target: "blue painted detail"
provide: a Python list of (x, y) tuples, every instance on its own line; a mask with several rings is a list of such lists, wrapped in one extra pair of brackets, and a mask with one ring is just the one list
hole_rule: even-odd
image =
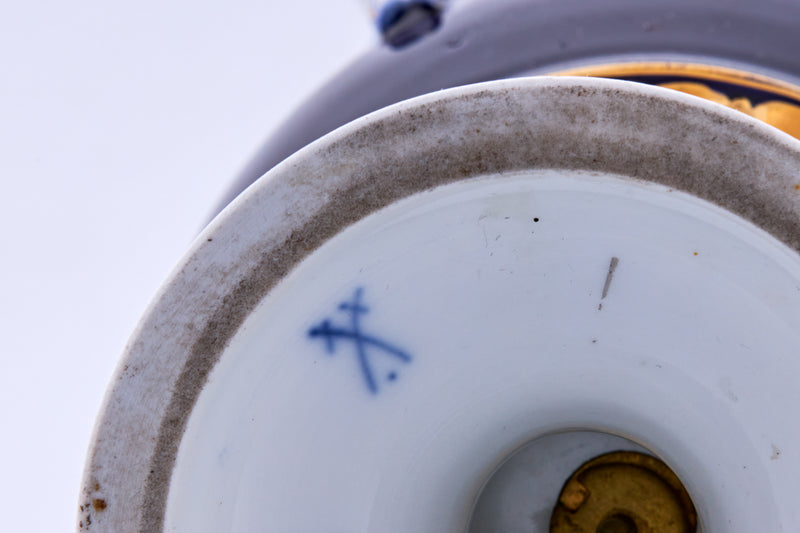
[[(351, 322), (349, 329), (332, 325), (331, 320), (326, 319), (316, 326), (312, 327), (308, 333), (311, 338), (323, 337), (328, 354), (335, 354), (337, 346), (335, 340), (351, 340), (355, 348), (355, 352), (367, 386), (371, 393), (376, 394), (379, 389), (368, 356), (371, 348), (374, 353), (377, 349), (386, 355), (391, 356), (403, 363), (411, 362), (411, 356), (404, 351), (376, 337), (362, 333), (361, 329), (360, 316), (369, 312), (369, 308), (365, 307), (362, 303), (363, 288), (358, 287), (355, 291), (352, 300), (339, 304), (339, 310), (349, 313)], [(395, 381), (399, 375), (393, 370), (387, 376), (387, 381)]]
[(416, 41), (425, 35), (435, 30), (441, 25), (442, 13), (444, 6), (443, 0), (388, 0), (380, 9), (376, 21), (377, 26), (385, 42), (394, 48), (401, 48)]

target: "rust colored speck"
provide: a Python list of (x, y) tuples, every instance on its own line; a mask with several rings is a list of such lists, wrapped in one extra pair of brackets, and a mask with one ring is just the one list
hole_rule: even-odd
[(92, 501), (92, 505), (96, 512), (97, 511), (102, 511), (106, 509), (107, 505), (104, 499), (95, 499)]

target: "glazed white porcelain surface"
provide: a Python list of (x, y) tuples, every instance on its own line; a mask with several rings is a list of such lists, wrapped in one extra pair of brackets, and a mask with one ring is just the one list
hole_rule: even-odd
[[(487, 176), (443, 187), (400, 201), (352, 226), (321, 247), (280, 283), (248, 318), (211, 375), (189, 421), (173, 475), (167, 509), (167, 530), (180, 532), (273, 530), (310, 531), (464, 531), (479, 488), (501, 459), (529, 440), (550, 432), (586, 427), (629, 437), (664, 457), (689, 487), (708, 531), (723, 531), (731, 523), (752, 530), (795, 520), (794, 495), (800, 493), (793, 457), (800, 453), (800, 426), (764, 414), (778, 405), (800, 405), (800, 389), (793, 386), (800, 371), (800, 260), (760, 230), (707, 203), (662, 186), (591, 173), (546, 170), (509, 176)], [(554, 505), (563, 481), (552, 487)]]
[[(439, 93), (394, 106), (344, 127), (286, 161), (241, 195), (200, 237), (135, 333), (109, 394), (83, 485), (88, 502), (101, 497), (106, 508), (93, 519), (99, 530), (200, 531), (460, 532), (467, 530), (482, 488), (499, 466), (524, 444), (564, 432), (589, 430), (624, 437), (664, 459), (688, 486), (705, 532), (794, 531), (800, 524), (794, 496), (800, 492), (800, 426), (795, 422), (800, 372), (800, 152), (796, 140), (732, 111), (664, 90), (605, 80), (533, 79), (484, 84)], [(561, 487), (549, 482), (554, 501)]]

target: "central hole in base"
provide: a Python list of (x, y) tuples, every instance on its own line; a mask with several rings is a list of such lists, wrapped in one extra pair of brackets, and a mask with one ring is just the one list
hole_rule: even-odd
[(616, 514), (602, 520), (595, 530), (595, 533), (637, 533), (638, 530), (633, 520), (629, 517), (623, 514)]
[(467, 533), (495, 533), (499, 531), (541, 533), (639, 533), (668, 531), (676, 533), (697, 533), (698, 517), (690, 496), (676, 474), (661, 460), (639, 444), (615, 435), (593, 431), (570, 431), (545, 435), (532, 441), (511, 455), (489, 478), (475, 503)]

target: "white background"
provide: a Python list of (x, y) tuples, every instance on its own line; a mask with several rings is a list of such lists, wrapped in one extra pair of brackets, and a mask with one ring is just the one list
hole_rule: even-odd
[(358, 0), (314, 0), (279, 2), (275, 0), (102, 2), (95, 0), (66, 1), (7, 2), (0, 13), (0, 170), (2, 177), (0, 220), (0, 271), (2, 275), (0, 373), (2, 478), (0, 500), (5, 531), (74, 531), (80, 479), (91, 431), (107, 383), (126, 341), (153, 294), (207, 220), (220, 195), (263, 140), (316, 88), (377, 42), (367, 14)]

